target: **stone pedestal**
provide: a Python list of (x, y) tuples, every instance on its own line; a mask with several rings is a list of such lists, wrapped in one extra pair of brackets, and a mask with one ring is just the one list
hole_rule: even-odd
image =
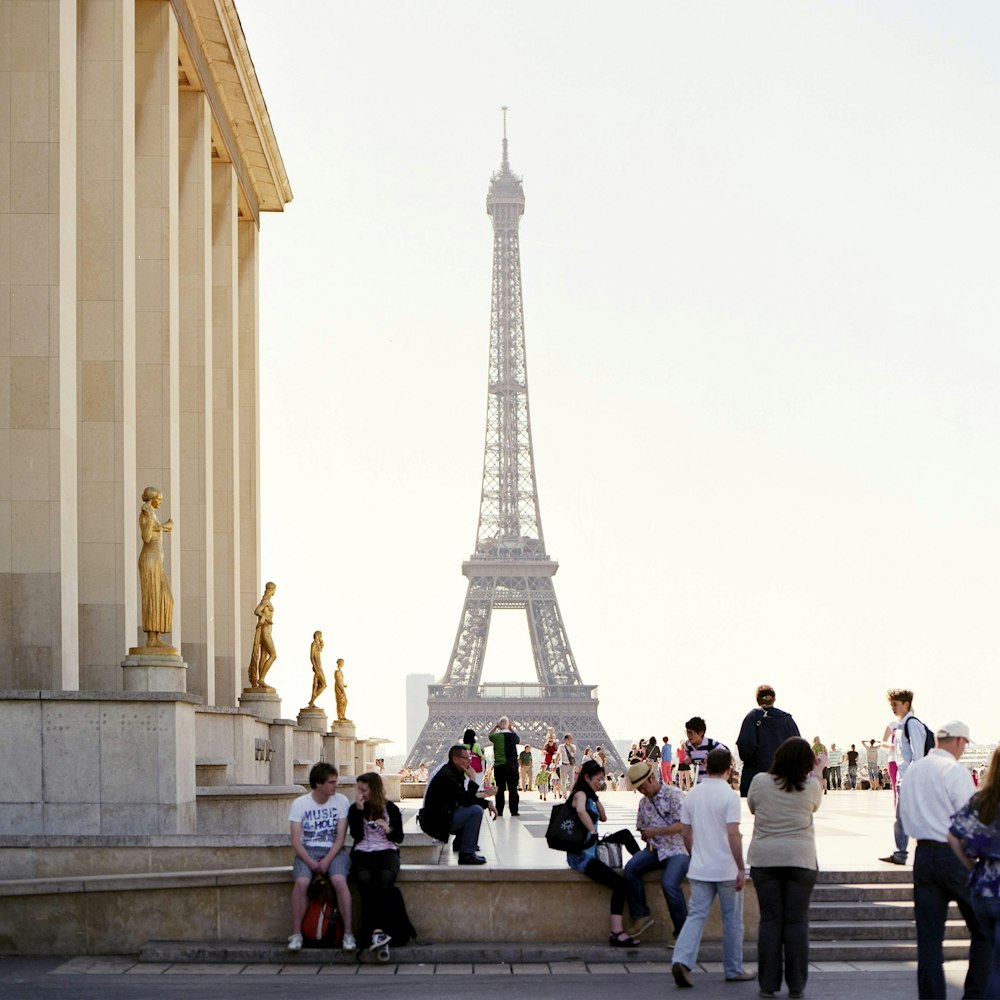
[(245, 689), (239, 697), (240, 709), (262, 720), (270, 723), (281, 716), (281, 700), (274, 688), (257, 688)]
[(324, 710), (318, 707), (303, 707), (298, 714), (297, 723), (300, 728), (307, 729), (322, 733), (327, 733), (328, 718)]
[(187, 692), (187, 665), (174, 647), (139, 647), (129, 649), (129, 653), (121, 665), (123, 670), (123, 689), (127, 692)]
[(356, 728), (350, 720), (338, 720), (331, 724), (330, 731), (334, 744), (334, 762), (341, 775), (357, 775), (355, 762)]

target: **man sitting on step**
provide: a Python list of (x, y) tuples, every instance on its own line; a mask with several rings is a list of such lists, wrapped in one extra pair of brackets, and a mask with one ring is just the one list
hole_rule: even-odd
[(460, 744), (450, 748), (447, 762), (430, 779), (424, 797), (422, 806), (417, 818), (422, 830), (436, 840), (447, 842), (451, 834), (456, 834), (459, 845), (459, 865), (485, 865), (487, 860), (476, 852), (483, 809), (488, 809), (492, 816), (496, 817), (496, 807), (489, 801), (490, 789), (481, 791), (476, 779), (480, 775), (472, 768), (469, 748)]

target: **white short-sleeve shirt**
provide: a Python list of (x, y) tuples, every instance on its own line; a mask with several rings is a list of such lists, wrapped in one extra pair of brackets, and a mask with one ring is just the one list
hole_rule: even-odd
[(693, 828), (693, 847), (687, 878), (701, 881), (724, 882), (735, 880), (737, 876), (737, 865), (728, 841), (728, 823), (739, 823), (741, 818), (740, 797), (725, 779), (708, 778), (686, 794), (681, 810), (681, 822)]
[(302, 830), (302, 842), (304, 847), (331, 848), (336, 840), (339, 823), (346, 821), (350, 803), (344, 794), (336, 793), (322, 805), (317, 803), (310, 792), (295, 799), (290, 808), (289, 821), (301, 824)]

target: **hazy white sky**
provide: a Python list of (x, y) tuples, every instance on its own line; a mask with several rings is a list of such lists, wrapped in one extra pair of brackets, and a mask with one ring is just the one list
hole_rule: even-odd
[[(532, 420), (541, 511), (562, 613), (584, 681), (599, 686), (602, 720), (612, 736), (679, 735), (686, 717), (703, 714), (714, 737), (732, 740), (757, 684), (770, 681), (807, 734), (844, 744), (883, 734), (887, 685), (915, 687), (917, 714), (933, 725), (962, 717), (978, 741), (998, 740), (1000, 378), (1000, 7), (991, 3), (630, 3), (365, 3), (241, 0), (236, 2), (296, 198), (283, 215), (263, 218), (261, 278), (263, 578), (276, 580), (274, 679), (289, 717), (309, 700), (311, 632), (324, 630), (327, 667), (345, 657), (350, 713), (362, 734), (404, 739), (404, 675), (445, 672), (466, 589), (459, 565), (474, 549), (482, 466), (492, 246), (485, 191), (500, 160), (500, 105), (508, 104), (511, 167), (525, 178), (521, 247)], [(534, 680), (523, 613), (494, 615), (485, 680)]]

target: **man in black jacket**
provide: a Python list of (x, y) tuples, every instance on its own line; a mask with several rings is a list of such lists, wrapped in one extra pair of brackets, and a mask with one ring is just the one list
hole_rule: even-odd
[(497, 813), (492, 803), (479, 796), (480, 789), (476, 781), (478, 774), (471, 766), (470, 751), (465, 745), (455, 745), (450, 748), (448, 762), (435, 773), (427, 787), (418, 820), (423, 831), (436, 840), (447, 842), (451, 833), (459, 836), (459, 865), (478, 865), (486, 863), (486, 859), (476, 852), (483, 811), (488, 808), (492, 816)]
[(757, 774), (768, 772), (777, 749), (787, 738), (800, 736), (799, 728), (790, 714), (774, 707), (776, 695), (774, 689), (768, 685), (762, 685), (757, 688), (756, 697), (758, 707), (747, 714), (743, 721), (737, 743), (738, 751), (743, 763), (740, 784), (740, 795), (747, 797), (750, 783)]

